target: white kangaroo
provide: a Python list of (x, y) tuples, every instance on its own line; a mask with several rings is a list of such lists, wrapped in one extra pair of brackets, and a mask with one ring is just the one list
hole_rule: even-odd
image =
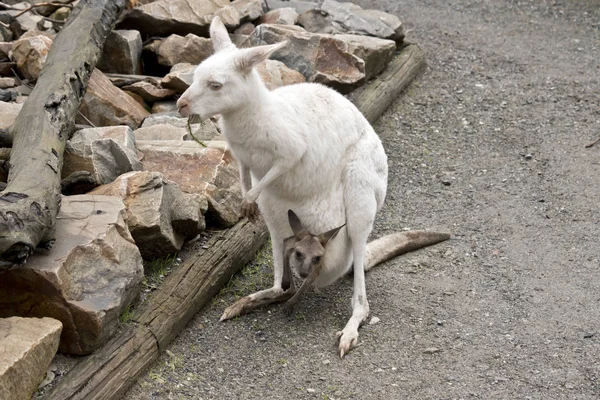
[[(202, 120), (219, 114), (222, 131), (239, 166), (243, 197), (242, 214), (254, 219), (260, 209), (269, 230), (273, 247), (274, 287), (246, 296), (225, 310), (221, 320), (225, 320), (262, 305), (291, 298), (282, 286), (284, 247), (284, 240), (293, 235), (288, 219), (288, 210), (293, 210), (301, 220), (304, 227), (311, 232), (325, 232), (333, 228), (347, 224), (327, 245), (320, 273), (313, 283), (318, 287), (329, 285), (345, 274), (353, 265), (354, 281), (351, 317), (342, 331), (338, 332), (340, 358), (357, 344), (359, 326), (369, 315), (364, 276), (366, 259), (369, 267), (393, 256), (398, 245), (406, 245), (406, 238), (385, 237), (377, 241), (378, 245), (367, 247), (367, 239), (371, 231), (376, 213), (383, 206), (387, 185), (387, 158), (380, 140), (366, 119), (352, 103), (335, 91), (319, 84), (304, 83), (268, 90), (253, 67), (287, 44), (286, 42), (240, 50), (232, 43), (222, 22), (217, 16), (212, 22), (210, 31), (215, 53), (196, 68), (192, 84), (178, 100), (178, 108), (182, 116), (198, 115)], [(447, 239), (449, 235), (435, 237), (420, 243), (419, 247)]]

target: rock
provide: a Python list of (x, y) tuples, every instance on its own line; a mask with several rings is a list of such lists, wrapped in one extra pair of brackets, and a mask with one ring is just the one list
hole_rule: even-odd
[(151, 112), (154, 114), (159, 113), (176, 112), (179, 110), (178, 109), (176, 101), (156, 101), (152, 106)]
[(145, 48), (157, 54), (159, 64), (171, 67), (176, 64), (183, 63), (198, 64), (213, 54), (212, 40), (191, 34), (184, 36), (173, 34), (166, 38), (166, 39), (155, 41)]
[(137, 103), (143, 107), (144, 109), (148, 111), (150, 109), (143, 98), (138, 94), (128, 90), (123, 90), (123, 92), (127, 94), (129, 96)]
[(293, 8), (299, 15), (313, 9), (318, 9), (318, 3), (312, 1), (290, 0), (291, 1), (285, 0), (268, 0), (268, 5), (271, 10), (283, 8)]
[(299, 16), (297, 20), (298, 25), (302, 26), (306, 30), (310, 32), (328, 34), (338, 34), (345, 31), (343, 28), (337, 28), (328, 14), (319, 9), (312, 9), (314, 10), (309, 10)]
[(309, 11), (307, 12), (311, 14), (310, 18), (300, 16), (301, 23), (307, 31), (318, 33), (335, 33), (328, 30), (331, 26), (338, 33), (345, 33), (365, 35), (400, 41), (404, 38), (403, 26), (400, 20), (394, 15), (377, 10), (364, 10), (360, 6), (347, 2), (339, 2), (332, 0), (325, 0), (319, 9), (328, 15), (325, 16), (327, 22), (323, 28), (323, 21), (319, 19), (316, 13)]
[(60, 7), (50, 15), (50, 19), (56, 20), (59, 21), (66, 21), (70, 14), (71, 10), (70, 8), (66, 7)]
[(147, 81), (141, 81), (122, 87), (122, 90), (128, 91), (140, 96), (145, 102), (152, 103), (173, 97), (176, 93), (175, 90), (162, 88), (159, 84), (155, 84)]
[(238, 12), (240, 16), (240, 22), (244, 22), (256, 20), (263, 15), (263, 0), (235, 0), (231, 2), (230, 7), (234, 8)]
[(144, 155), (142, 162), (144, 170), (161, 172), (168, 179), (178, 184), (182, 191), (210, 196), (207, 216), (207, 221), (215, 221), (223, 226), (233, 220), (237, 221), (239, 217), (238, 210), (241, 203), (241, 191), (237, 166), (226, 147), (226, 143), (219, 141), (210, 141), (206, 142), (207, 147), (203, 147), (194, 141), (138, 140), (138, 148)]
[(11, 317), (0, 320), (0, 399), (31, 400), (40, 383), (44, 378), (47, 369), (56, 353), (59, 344), (62, 327), (61, 321), (50, 318), (29, 318)]
[(234, 31), (234, 34), (239, 35), (249, 35), (254, 31), (255, 27), (255, 25), (249, 22), (243, 24), (238, 28)]
[(375, 325), (379, 323), (380, 322), (380, 318), (373, 316), (370, 321), (369, 324), (370, 325)]
[(5, 77), (4, 78), (0, 78), (0, 88), (4, 89), (13, 87), (16, 85), (15, 78)]
[(21, 2), (11, 6), (16, 10), (10, 10), (2, 11), (2, 14), (12, 17), (7, 21), (2, 18), (4, 23), (10, 23), (10, 28), (15, 36), (19, 37), (26, 32), (40, 29), (39, 24), (45, 22), (42, 16), (27, 12), (15, 18), (14, 16), (18, 14), (30, 5), (26, 2)]
[(114, 30), (108, 36), (105, 42), (102, 54), (97, 66), (102, 71), (108, 73), (113, 73), (137, 75), (141, 74), (142, 70), (140, 61), (143, 46), (141, 35), (137, 30)]
[(87, 171), (91, 173), (97, 184), (106, 184), (115, 180), (118, 176), (127, 172), (141, 170), (141, 164), (137, 157), (135, 145), (135, 137), (133, 131), (128, 126), (118, 126), (114, 127), (90, 128), (77, 131), (68, 142), (65, 149), (62, 175), (64, 179), (76, 171)]
[(22, 107), (22, 104), (6, 102), (0, 101), (0, 129), (4, 129), (9, 127), (13, 124), (19, 113)]
[[(141, 123), (149, 114), (145, 109), (130, 96), (114, 85), (111, 82), (104, 74), (97, 69), (95, 69), (92, 74), (89, 81), (87, 90), (80, 107), (80, 112), (90, 121), (97, 126), (127, 125), (133, 129), (137, 128)], [(76, 123), (86, 124), (88, 122), (79, 116)]]
[(50, 251), (34, 253), (25, 265), (0, 272), (0, 318), (15, 315), (34, 317), (52, 317), (62, 322), (63, 328), (59, 352), (78, 355), (88, 354), (106, 342), (117, 329), (119, 316), (125, 307), (137, 298), (143, 274), (142, 259), (124, 221), (125, 207), (120, 199), (112, 197), (95, 195), (63, 196), (61, 209), (56, 222), (56, 243)]
[(152, 36), (165, 35), (173, 33), (182, 34), (192, 33), (201, 36), (207, 36), (210, 23), (215, 15), (219, 16), (226, 25), (232, 27), (240, 24), (240, 13), (230, 6), (230, 0), (207, 0), (201, 1), (179, 0), (158, 0), (151, 3), (142, 5), (131, 10), (126, 14), (119, 25), (120, 29), (136, 29), (145, 35)]
[(49, 51), (52, 45), (52, 39), (51, 39), (44, 35), (37, 35), (18, 39), (13, 45), (11, 56), (12, 60), (17, 64), (17, 68), (24, 77), (31, 80), (36, 80), (39, 76), (41, 70), (46, 60)]
[(284, 63), (276, 60), (267, 59), (256, 66), (256, 68), (261, 78), (268, 88), (272, 90), (278, 87), (299, 83), (306, 82), (305, 77), (300, 73), (287, 67)]
[(117, 196), (122, 200), (127, 209), (125, 220), (134, 239), (143, 257), (149, 259), (165, 256), (181, 249), (185, 239), (195, 236), (205, 228), (204, 214), (208, 207), (206, 198), (202, 195), (182, 193), (179, 187), (173, 182), (169, 181), (161, 174), (157, 172), (145, 171), (141, 172), (133, 172), (122, 175), (110, 184), (101, 186), (93, 190), (90, 194), (99, 195)]
[[(157, 114), (149, 116), (144, 122), (141, 127), (134, 132), (137, 140), (196, 140), (189, 135), (187, 128), (187, 118), (183, 118), (177, 113), (168, 113), (166, 114)], [(205, 141), (213, 139), (220, 134), (215, 123), (210, 119), (199, 123), (194, 123), (190, 124), (190, 128), (193, 134), (196, 139)]]
[(365, 78), (365, 68), (364, 61), (350, 53), (348, 44), (343, 41), (327, 35), (310, 33), (305, 31), (301, 28), (284, 25), (270, 25), (264, 24), (258, 26), (249, 38), (250, 45), (256, 45), (272, 44), (288, 40), (288, 45), (279, 50), (270, 57), (281, 61), (289, 67), (302, 73), (308, 81), (321, 83), (329, 85), (343, 92), (347, 92), (363, 82)]
[(161, 86), (165, 88), (173, 89), (178, 93), (184, 93), (191, 84), (193, 80), (193, 73), (196, 67), (196, 66), (189, 63), (181, 63), (173, 66), (170, 71), (161, 81)]
[(396, 43), (391, 40), (382, 39), (374, 37), (346, 34), (334, 35), (335, 38), (343, 41), (348, 44), (350, 52), (361, 59), (365, 62), (365, 72), (367, 80), (383, 72), (394, 56), (396, 49)]
[(292, 25), (296, 25), (299, 15), (294, 8), (290, 7), (285, 7), (283, 8), (275, 9), (268, 12), (261, 17), (259, 21), (260, 24), (273, 24)]
[(439, 348), (434, 347), (430, 347), (423, 350), (423, 353), (428, 354), (433, 354), (437, 353), (441, 351)]

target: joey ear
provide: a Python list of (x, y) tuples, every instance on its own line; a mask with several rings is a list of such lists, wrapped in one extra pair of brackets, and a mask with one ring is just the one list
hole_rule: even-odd
[(292, 210), (288, 210), (288, 218), (290, 226), (295, 236), (298, 236), (299, 234), (304, 232), (305, 230), (301, 223), (299, 218)]
[(214, 52), (218, 52), (230, 46), (234, 46), (230, 38), (227, 30), (220, 18), (217, 16), (215, 16), (212, 21), (210, 27), (210, 36), (212, 40)]
[(333, 239), (337, 234), (346, 224), (345, 224), (326, 232), (317, 236), (322, 246), (325, 247), (331, 239)]
[(240, 70), (248, 72), (257, 64), (267, 59), (271, 54), (287, 45), (287, 41), (276, 43), (276, 44), (253, 47), (254, 48), (243, 49), (239, 57), (236, 62), (236, 65)]

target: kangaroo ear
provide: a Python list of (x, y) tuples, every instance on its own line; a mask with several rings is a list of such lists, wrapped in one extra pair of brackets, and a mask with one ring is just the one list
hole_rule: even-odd
[(212, 21), (210, 28), (210, 36), (212, 40), (214, 52), (218, 52), (228, 47), (233, 45), (226, 28), (218, 16), (215, 16)]
[(276, 43), (276, 44), (260, 46), (247, 49), (243, 49), (239, 57), (236, 61), (236, 66), (241, 70), (246, 72), (250, 71), (252, 67), (268, 58), (271, 54), (288, 44), (286, 40), (285, 42)]
[(344, 224), (340, 226), (324, 233), (319, 235), (318, 238), (322, 246), (325, 247), (330, 240), (334, 238), (337, 234), (346, 224)]
[(297, 236), (302, 233), (305, 232), (305, 228), (302, 225), (299, 218), (292, 210), (288, 210), (288, 218), (290, 226), (295, 236)]

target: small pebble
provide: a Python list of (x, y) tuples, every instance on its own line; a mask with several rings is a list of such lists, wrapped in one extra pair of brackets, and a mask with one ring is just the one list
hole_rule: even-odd
[(323, 360), (322, 363), (323, 365), (327, 365), (330, 364), (330, 360)]
[(311, 394), (316, 392), (316, 390), (311, 388), (308, 388), (307, 391), (308, 393), (312, 393)]
[(533, 155), (529, 153), (524, 156), (525, 160), (529, 160), (533, 159)]
[(380, 318), (374, 316), (371, 320), (370, 319), (369, 325), (374, 325), (380, 322)]
[(423, 353), (428, 354), (432, 354), (437, 353), (441, 351), (439, 348), (434, 347), (430, 347), (423, 350)]
[(583, 337), (586, 338), (592, 338), (594, 335), (594, 333), (590, 332), (586, 333), (585, 333)]
[(451, 185), (451, 181), (449, 180), (442, 180), (441, 183), (445, 186), (449, 186)]

